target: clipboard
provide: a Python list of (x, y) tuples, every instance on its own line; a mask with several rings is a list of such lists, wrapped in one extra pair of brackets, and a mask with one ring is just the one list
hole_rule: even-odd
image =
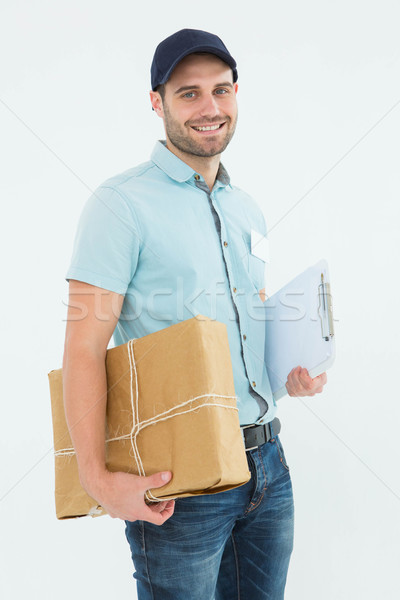
[(332, 300), (328, 265), (325, 259), (320, 261), (306, 270), (265, 301), (265, 347), (264, 358), (274, 399), (277, 400), (287, 394), (285, 385), (289, 372), (299, 365), (306, 368), (312, 378), (327, 370), (334, 363), (335, 353)]

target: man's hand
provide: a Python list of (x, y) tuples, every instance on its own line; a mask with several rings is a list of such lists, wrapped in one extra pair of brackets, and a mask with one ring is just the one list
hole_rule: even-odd
[(321, 393), (323, 391), (323, 387), (327, 382), (327, 376), (325, 372), (315, 378), (311, 378), (306, 368), (298, 366), (290, 372), (287, 379), (286, 386), (289, 396), (313, 396), (317, 393)]
[(161, 526), (173, 514), (175, 506), (174, 500), (156, 502), (149, 505), (145, 503), (144, 495), (146, 490), (164, 486), (171, 478), (171, 472), (165, 472), (166, 479), (163, 479), (164, 472), (145, 477), (122, 472), (113, 472), (105, 471), (95, 486), (84, 486), (89, 494), (93, 496), (112, 518), (118, 518), (129, 521), (142, 520)]

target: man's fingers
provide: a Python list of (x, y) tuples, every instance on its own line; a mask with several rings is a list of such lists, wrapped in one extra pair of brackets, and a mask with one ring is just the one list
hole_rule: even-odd
[(315, 379), (318, 379), (320, 383), (320, 384), (325, 385), (327, 382), (327, 376), (326, 372), (323, 372), (323, 373), (316, 377)]
[(321, 393), (327, 381), (326, 371), (312, 379), (307, 369), (299, 366), (292, 369), (288, 376), (287, 381), (285, 385), (288, 393), (291, 396), (313, 396), (317, 393)]
[(149, 507), (153, 512), (157, 512), (161, 513), (165, 510), (167, 510), (171, 508), (174, 504), (174, 500), (166, 500), (162, 501), (150, 504)]
[(286, 388), (290, 396), (294, 394), (298, 384), (297, 383), (298, 377), (301, 370), (301, 366), (297, 366), (299, 367), (294, 368), (289, 374), (287, 378)]
[(175, 507), (175, 501), (173, 500), (169, 502), (164, 511), (163, 511), (166, 516), (166, 518), (170, 518), (173, 515)]
[(312, 396), (323, 391), (323, 387), (327, 381), (327, 376), (325, 372), (312, 379), (307, 369), (298, 366), (289, 373), (286, 384), (286, 388), (290, 396), (303, 396), (307, 395)]
[(323, 390), (323, 388), (327, 381), (327, 376), (325, 372), (312, 379), (312, 387), (313, 395), (316, 393), (321, 393)]
[(152, 523), (156, 525), (162, 525), (166, 519), (163, 518), (162, 513), (153, 512), (150, 508), (143, 516), (141, 520)]
[(154, 512), (162, 512), (165, 508), (168, 501), (162, 501), (158, 502), (152, 503), (148, 505), (150, 509)]
[(154, 508), (146, 505), (146, 511), (144, 515), (143, 519), (154, 524), (158, 525), (162, 525), (167, 519), (171, 517), (174, 511), (175, 505), (175, 501), (170, 499), (166, 504), (164, 509), (160, 512), (155, 511)]
[(303, 368), (302, 368), (299, 373), (299, 381), (302, 386), (305, 390), (312, 391), (314, 386), (313, 381), (313, 380), (310, 376), (307, 369)]

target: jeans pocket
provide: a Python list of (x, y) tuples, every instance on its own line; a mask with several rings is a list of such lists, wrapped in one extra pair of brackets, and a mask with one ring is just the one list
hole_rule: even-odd
[(289, 470), (289, 466), (288, 466), (283, 448), (280, 439), (278, 435), (276, 435), (275, 438), (275, 442), (277, 447), (281, 462), (286, 469)]

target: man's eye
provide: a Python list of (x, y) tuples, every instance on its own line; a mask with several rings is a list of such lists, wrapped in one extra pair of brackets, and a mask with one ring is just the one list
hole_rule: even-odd
[(224, 88), (220, 88), (216, 90), (216, 93), (219, 94), (223, 95), (224, 94), (228, 93), (228, 90)]
[(195, 93), (193, 92), (189, 92), (185, 93), (183, 97), (186, 98), (190, 98), (194, 97)]

